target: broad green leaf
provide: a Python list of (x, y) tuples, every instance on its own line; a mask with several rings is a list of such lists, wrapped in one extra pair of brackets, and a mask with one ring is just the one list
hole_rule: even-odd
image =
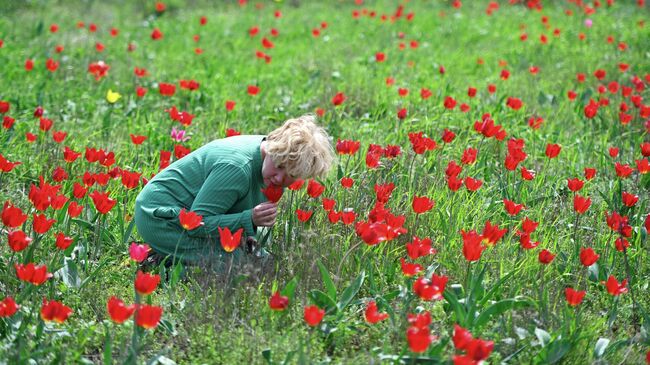
[(60, 269), (61, 275), (62, 280), (66, 286), (73, 288), (79, 288), (81, 285), (81, 280), (78, 273), (78, 269), (75, 261), (69, 258), (65, 258), (63, 267)]
[(87, 283), (88, 283), (97, 276), (100, 271), (108, 264), (108, 258), (100, 262), (100, 264), (83, 280), (79, 286), (80, 291)]
[(572, 346), (568, 340), (561, 339), (563, 340), (558, 340), (553, 342), (548, 346), (546, 359), (547, 363), (552, 364), (559, 362), (570, 350)]
[(104, 353), (103, 351), (103, 364), (106, 365), (110, 365), (113, 363), (112, 356), (112, 348), (111, 333), (109, 325), (105, 322), (104, 324), (105, 330)]
[(365, 277), (365, 271), (361, 271), (361, 272), (353, 282), (342, 292), (340, 301), (336, 304), (339, 310), (343, 310), (352, 300), (359, 290), (364, 281)]
[(293, 302), (296, 287), (298, 282), (297, 277), (293, 277), (285, 286), (283, 290), (282, 290), (280, 294), (284, 296), (288, 297), (289, 301)]
[(497, 302), (489, 306), (488, 308), (481, 312), (474, 322), (474, 328), (479, 328), (484, 325), (493, 317), (498, 316), (510, 310), (528, 307), (534, 307), (535, 303), (531, 300), (527, 298), (509, 298)]
[(518, 266), (515, 270), (509, 272), (505, 275), (500, 278), (498, 282), (493, 285), (490, 289), (483, 297), (479, 305), (479, 309), (485, 306), (487, 302), (497, 295), (502, 284), (509, 280), (515, 273), (517, 273), (522, 266)]
[(266, 361), (269, 365), (273, 364), (271, 357), (272, 353), (272, 350), (270, 349), (266, 349), (262, 351), (262, 356)]
[(450, 289), (446, 289), (443, 293), (444, 298), (450, 306), (456, 315), (456, 321), (462, 326), (466, 326), (466, 314), (464, 305), (459, 302), (457, 297), (455, 293)]
[(128, 243), (129, 239), (130, 239), (133, 229), (135, 225), (135, 219), (132, 219), (127, 228), (123, 233), (122, 242), (124, 244)]
[(546, 346), (551, 340), (551, 337), (549, 333), (544, 330), (540, 328), (535, 328), (534, 332), (542, 347)]
[(594, 353), (594, 357), (599, 358), (603, 356), (608, 345), (609, 345), (610, 341), (608, 338), (599, 338), (595, 346)]
[(320, 308), (328, 312), (333, 309), (336, 310), (336, 302), (330, 297), (325, 293), (319, 290), (315, 289), (308, 293), (309, 298)]
[(328, 271), (320, 261), (316, 261), (325, 287), (325, 291), (335, 302), (337, 298), (336, 287)]

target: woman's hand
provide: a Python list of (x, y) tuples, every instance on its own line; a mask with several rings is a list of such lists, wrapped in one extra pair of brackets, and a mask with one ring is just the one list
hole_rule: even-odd
[(254, 207), (252, 211), (252, 221), (255, 226), (264, 226), (268, 227), (274, 225), (276, 220), (277, 212), (277, 204), (270, 202), (264, 202)]

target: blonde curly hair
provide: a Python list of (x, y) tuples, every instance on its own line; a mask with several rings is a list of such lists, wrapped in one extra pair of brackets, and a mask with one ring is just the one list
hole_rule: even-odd
[(289, 119), (280, 127), (272, 131), (267, 137), (267, 143), (266, 152), (271, 158), (276, 167), (284, 168), (290, 177), (303, 179), (317, 177), (325, 177), (333, 164), (335, 155), (327, 132), (321, 127), (316, 124), (316, 119), (314, 115), (308, 114), (295, 118)]

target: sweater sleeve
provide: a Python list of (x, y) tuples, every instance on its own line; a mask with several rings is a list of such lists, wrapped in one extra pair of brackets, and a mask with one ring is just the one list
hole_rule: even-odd
[(204, 225), (188, 232), (189, 237), (218, 236), (218, 227), (224, 228), (228, 227), (233, 232), (243, 227), (246, 235), (253, 236), (255, 232), (252, 221), (252, 208), (236, 213), (227, 213), (237, 201), (247, 194), (250, 187), (250, 177), (241, 167), (230, 164), (217, 164), (212, 169), (199, 191), (191, 207), (192, 211), (203, 216)]

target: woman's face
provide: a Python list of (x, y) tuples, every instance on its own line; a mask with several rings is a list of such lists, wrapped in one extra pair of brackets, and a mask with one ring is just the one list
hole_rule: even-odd
[(284, 166), (275, 166), (270, 156), (266, 155), (264, 158), (262, 168), (262, 174), (265, 186), (274, 185), (287, 187), (293, 183), (296, 179), (289, 176), (285, 170)]

